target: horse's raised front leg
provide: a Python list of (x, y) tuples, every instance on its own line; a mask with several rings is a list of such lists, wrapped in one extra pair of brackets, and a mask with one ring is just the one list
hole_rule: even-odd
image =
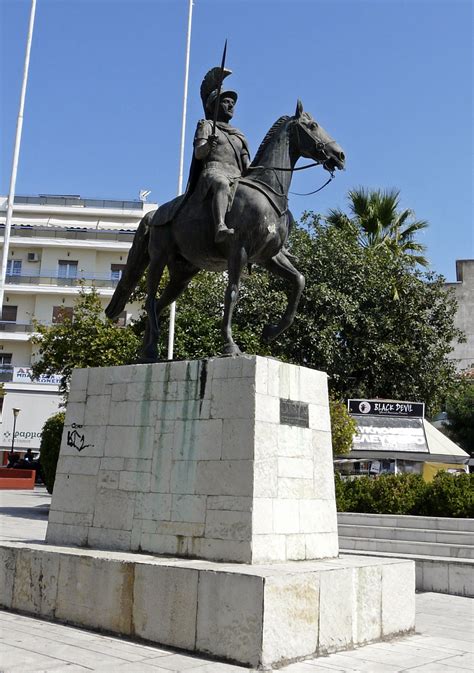
[(239, 355), (241, 351), (233, 339), (232, 334), (232, 327), (231, 327), (233, 311), (237, 302), (240, 284), (242, 270), (247, 261), (247, 253), (243, 247), (232, 251), (228, 261), (228, 283), (225, 294), (223, 322), (222, 323), (222, 332), (225, 344), (223, 353), (227, 355)]
[(276, 324), (267, 324), (264, 328), (262, 334), (263, 340), (268, 343), (276, 338), (293, 323), (297, 309), (305, 284), (305, 278), (290, 262), (283, 252), (280, 252), (265, 264), (265, 268), (270, 272), (290, 282), (292, 287), (289, 294), (287, 307), (280, 321)]

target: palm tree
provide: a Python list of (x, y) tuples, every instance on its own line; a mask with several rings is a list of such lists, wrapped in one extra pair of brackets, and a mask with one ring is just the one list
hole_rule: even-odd
[(391, 252), (394, 256), (401, 257), (412, 266), (419, 265), (425, 267), (429, 264), (424, 255), (427, 246), (415, 241), (416, 234), (427, 227), (428, 223), (423, 220), (414, 220), (414, 213), (409, 208), (399, 212), (399, 191), (395, 190), (382, 191), (358, 188), (349, 191), (348, 196), (350, 216), (339, 209), (331, 209), (326, 218), (327, 223), (339, 227), (351, 223), (356, 226), (359, 232), (359, 242), (363, 247), (378, 248), (382, 247)]

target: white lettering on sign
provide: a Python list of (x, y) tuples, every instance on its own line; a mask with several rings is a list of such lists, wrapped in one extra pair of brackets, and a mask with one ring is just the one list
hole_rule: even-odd
[(413, 410), (413, 405), (409, 403), (383, 403), (376, 402), (374, 405), (374, 410), (379, 412), (388, 414), (392, 413), (411, 413)]

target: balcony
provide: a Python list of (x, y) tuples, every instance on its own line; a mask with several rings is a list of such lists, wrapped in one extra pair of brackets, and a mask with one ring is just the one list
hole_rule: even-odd
[(61, 277), (55, 272), (47, 269), (35, 274), (12, 274), (6, 276), (6, 284), (25, 285), (46, 285), (58, 287), (78, 287), (83, 282), (88, 286), (108, 288), (115, 288), (119, 281), (118, 277), (113, 279), (108, 274), (90, 274), (86, 277), (82, 276), (74, 277)]
[[(43, 238), (64, 239), (80, 241), (114, 241), (132, 243), (135, 234), (135, 230), (105, 230), (76, 227), (44, 227), (29, 225), (13, 225), (11, 229), (11, 236), (23, 238)], [(0, 235), (3, 239), (4, 224), (0, 224)]]
[(73, 195), (64, 196), (48, 195), (41, 195), (39, 196), (15, 196), (14, 205), (50, 205), (62, 207), (101, 208), (128, 210), (143, 210), (143, 201), (120, 200), (100, 199), (86, 199)]
[(30, 323), (19, 323), (7, 321), (0, 321), (0, 332), (34, 332), (34, 326)]

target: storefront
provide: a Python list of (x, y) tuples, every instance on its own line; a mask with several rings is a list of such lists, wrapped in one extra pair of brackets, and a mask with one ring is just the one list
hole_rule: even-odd
[(357, 432), (354, 438), (350, 458), (341, 457), (335, 459), (335, 469), (343, 475), (354, 476), (404, 473), (415, 473), (423, 475), (425, 481), (430, 481), (441, 468), (451, 472), (467, 472), (469, 455), (425, 419), (423, 403), (388, 400), (371, 400), (353, 399), (348, 401), (348, 411), (357, 423)]
[(35, 453), (40, 448), (42, 429), (46, 420), (60, 409), (62, 397), (59, 393), (59, 376), (43, 377), (38, 381), (32, 381), (31, 376), (31, 370), (27, 368), (20, 368), (14, 367), (9, 381), (4, 382), (4, 394), (0, 418), (0, 464), (4, 464), (8, 453), (12, 450), (21, 454), (31, 448)]

